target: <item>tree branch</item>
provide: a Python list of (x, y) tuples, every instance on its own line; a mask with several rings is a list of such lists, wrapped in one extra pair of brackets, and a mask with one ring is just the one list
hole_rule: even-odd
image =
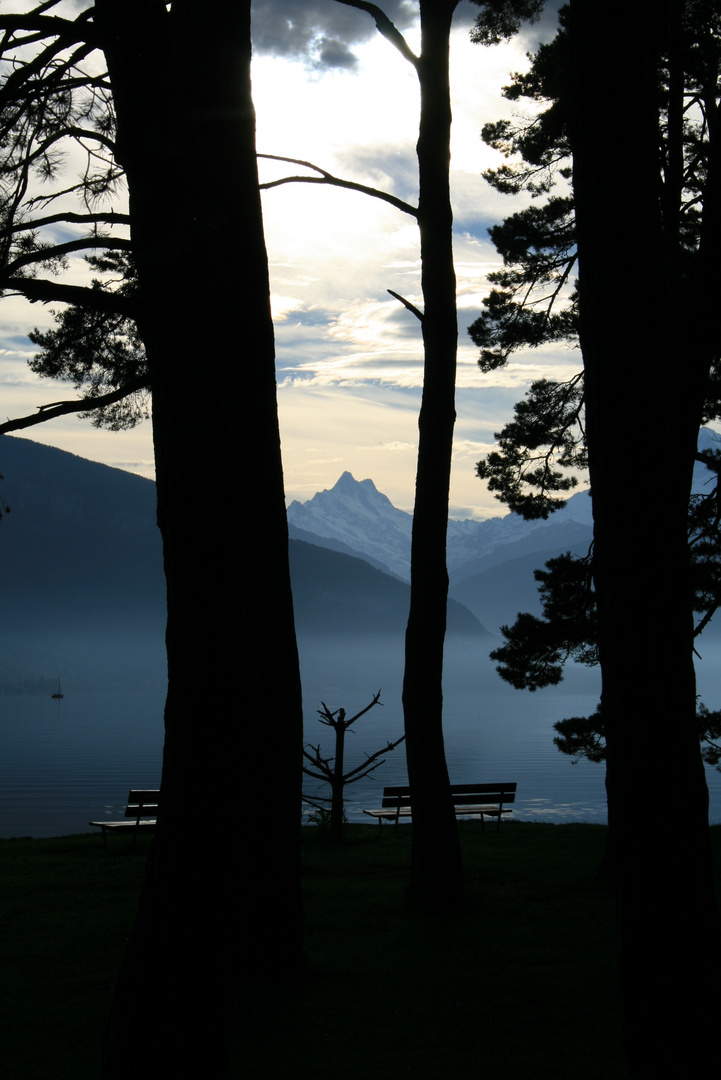
[[(23, 38), (14, 38), (15, 33), (29, 28), (29, 20), (33, 14), (4, 17), (0, 17), (0, 29), (5, 32), (6, 39), (3, 43), (3, 51), (8, 52), (51, 37), (55, 40), (45, 48), (31, 61), (16, 68), (6, 79), (0, 100), (7, 101), (16, 97), (18, 87), (45, 69), (55, 66), (52, 78), (56, 85), (63, 79), (65, 73), (74, 67), (98, 46), (94, 38), (93, 22), (85, 22), (83, 34), (78, 34), (76, 27), (91, 14), (87, 10), (73, 22), (55, 17), (41, 18), (33, 27), (33, 33)], [(56, 57), (72, 44), (80, 46), (70, 57), (56, 66)], [(44, 29), (38, 29), (44, 23)]]
[[(365, 776), (384, 762), (375, 760), (381, 755), (391, 751), (405, 739), (405, 734), (395, 741), (387, 743), (386, 747), (382, 748), (370, 755), (366, 755), (366, 760), (360, 765), (346, 773), (344, 777), (344, 783), (352, 782)], [(362, 770), (367, 770), (358, 775)], [(377, 762), (372, 765), (373, 761)]]
[(96, 397), (89, 397), (52, 403), (47, 405), (39, 406), (37, 413), (0, 424), (0, 434), (5, 434), (12, 431), (21, 430), (62, 416), (80, 412), (89, 412), (102, 407), (113, 404), (143, 389), (149, 388), (148, 378), (139, 378), (110, 393)]
[(66, 285), (52, 280), (20, 277), (4, 279), (0, 276), (0, 290), (22, 295), (32, 303), (39, 302), (45, 303), (56, 302), (89, 307), (96, 311), (120, 314), (130, 318), (135, 318), (135, 307), (129, 299), (117, 293), (98, 288)]
[(327, 171), (307, 161), (277, 155), (257, 154), (258, 158), (294, 164), (311, 169), (320, 174), (318, 177), (295, 176), (285, 177), (275, 181), (264, 182), (259, 185), (261, 190), (268, 189), (290, 183), (328, 184), (356, 191), (377, 198), (414, 217), (418, 218), (418, 210), (410, 204), (382, 190), (351, 181), (340, 179)]
[(374, 19), (378, 31), (400, 52), (402, 56), (418, 70), (420, 62), (419, 57), (411, 50), (403, 36), (386, 14), (374, 3), (365, 2), (365, 0), (337, 0), (337, 2), (353, 7), (366, 12)]
[(101, 212), (84, 214), (73, 212), (61, 212), (32, 220), (20, 222), (11, 226), (9, 231), (14, 234), (41, 228), (56, 224), (69, 224), (92, 225), (98, 224), (117, 225), (130, 225), (130, 215), (111, 211), (106, 213)]
[(381, 691), (379, 690), (374, 696), (371, 702), (349, 720), (347, 722), (346, 727), (353, 723), (377, 704), (384, 705), (380, 700)]
[[(97, 35), (91, 19), (92, 8), (82, 12), (73, 20), (58, 16), (47, 16), (39, 13), (39, 7), (27, 13), (0, 15), (0, 30), (13, 34), (24, 31), (31, 33), (37, 38), (55, 37), (63, 45), (86, 42), (94, 43)], [(19, 44), (26, 44), (26, 40), (22, 38)]]
[(98, 131), (74, 126), (69, 126), (58, 133), (61, 138), (73, 138), (81, 144), (83, 140), (93, 141), (98, 143), (114, 154), (116, 149), (114, 140)]
[(127, 251), (132, 251), (131, 240), (123, 238), (95, 235), (75, 240), (62, 244), (39, 248), (18, 257), (8, 264), (5, 269), (5, 273), (12, 275), (23, 267), (38, 263), (43, 264), (55, 259), (62, 259), (67, 255), (75, 252), (98, 248)]
[(422, 322), (424, 318), (423, 314), (416, 306), (396, 292), (388, 288), (387, 292), (411, 312)]

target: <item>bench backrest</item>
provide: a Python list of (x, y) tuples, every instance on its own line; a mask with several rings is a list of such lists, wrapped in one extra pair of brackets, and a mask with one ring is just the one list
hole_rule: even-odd
[[(454, 805), (458, 806), (490, 803), (502, 805), (514, 802), (517, 783), (451, 784), (451, 794)], [(382, 808), (402, 808), (411, 806), (410, 787), (406, 786), (391, 786), (384, 788), (382, 804)]]
[(452, 800), (455, 805), (468, 805), (482, 803), (497, 803), (501, 805), (514, 802), (517, 786), (517, 782), (504, 784), (459, 784), (451, 785)]
[(125, 818), (134, 818), (137, 820), (144, 817), (157, 817), (159, 798), (159, 790), (145, 790), (133, 789), (129, 793), (125, 814)]
[(383, 792), (382, 807), (387, 808), (407, 807), (411, 805), (410, 796), (410, 788), (407, 786), (393, 786), (385, 787)]

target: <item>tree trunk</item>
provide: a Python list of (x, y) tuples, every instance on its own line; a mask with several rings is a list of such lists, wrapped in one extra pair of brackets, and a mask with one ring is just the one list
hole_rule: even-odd
[[(603, 715), (606, 732), (609, 821), (618, 894), (619, 943), (627, 1054), (634, 1077), (703, 1073), (709, 1049), (699, 1036), (699, 1016), (716, 1014), (718, 1003), (718, 920), (713, 890), (708, 829), (708, 799), (697, 734), (687, 513), (705, 378), (711, 359), (690, 348), (668, 236), (664, 235), (659, 193), (658, 6), (651, 0), (597, 5), (572, 2), (572, 140), (579, 263), (581, 335), (586, 385), (586, 417), (594, 522), (594, 577), (598, 606)], [(644, 415), (673, 424), (673, 446), (656, 461), (647, 463), (639, 483), (630, 475), (637, 436)], [(633, 284), (616, 285), (622, 258), (633, 258)], [(649, 806), (658, 806), (658, 820), (649, 821)], [(609, 180), (609, 156), (618, 164)]]
[(455, 384), (457, 337), (456, 286), (452, 248), (452, 217), (449, 179), (451, 114), (449, 76), (449, 37), (456, 0), (422, 0), (420, 7), (422, 43), (418, 69), (421, 94), (421, 121), (417, 148), (419, 167), (419, 217), (424, 305), (423, 321), (424, 379), (419, 425), (419, 443), (411, 555), (411, 604), (406, 636), (403, 698), (409, 782), (411, 791), (413, 828), (411, 897), (422, 906), (445, 907), (459, 903), (463, 893), (463, 873), (457, 826), (450, 793), (442, 730), (442, 677), (448, 586), (446, 547), (453, 431), (455, 420)]
[(335, 727), (335, 752), (334, 773), (331, 785), (331, 805), (329, 829), (329, 837), (332, 842), (341, 842), (343, 829), (344, 799), (344, 747), (346, 730), (345, 717), (345, 710), (341, 708), (338, 712)]
[[(212, 0), (200, 9), (190, 0), (175, 0), (168, 13), (164, 3), (145, 0), (98, 0), (97, 15), (116, 107), (118, 158), (126, 170), (141, 303), (140, 325), (151, 374), (159, 524), (163, 537), (168, 603), (168, 689), (160, 813), (134, 932), (118, 985), (109, 1026), (103, 1077), (126, 1077), (141, 1062), (146, 1073), (212, 1078), (223, 1075), (234, 996), (265, 978), (284, 985), (302, 962), (299, 858), (302, 726), (299, 672), (292, 611), (266, 256), (255, 159), (255, 123), (250, 88), (250, 2)], [(279, 723), (260, 726), (270, 694)]]

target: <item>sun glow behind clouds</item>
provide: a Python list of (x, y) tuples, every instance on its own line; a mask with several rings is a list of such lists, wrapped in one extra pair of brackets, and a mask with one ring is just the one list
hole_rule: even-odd
[[(325, 185), (289, 184), (263, 192), (263, 205), (277, 343), (277, 368), (287, 497), (304, 499), (333, 483), (346, 468), (359, 479), (369, 477), (400, 507), (411, 510), (414, 491), (418, 412), (422, 379), (422, 345), (419, 320), (388, 294), (390, 288), (422, 309), (418, 231), (415, 219), (377, 199)], [(512, 44), (484, 50), (470, 43), (467, 26), (459, 26), (452, 36), (451, 64), (453, 88), (452, 188), (456, 225), (455, 248), (459, 311), (458, 402), (452, 505), (470, 516), (503, 512), (474, 475), (474, 462), (493, 445), (493, 434), (510, 418), (513, 405), (532, 379), (577, 369), (576, 356), (549, 351), (520, 357), (509, 370), (482, 377), (466, 329), (480, 311), (489, 272), (500, 265), (486, 228), (511, 212), (514, 201), (494, 193), (480, 173), (500, 159), (480, 141), (481, 125), (515, 110), (499, 96), (512, 71), (525, 68), (524, 46)], [(419, 115), (417, 74), (391, 45), (375, 33), (353, 49), (358, 63), (342, 70), (317, 70), (307, 63), (262, 54), (254, 56), (252, 73), (259, 151), (310, 161), (338, 176), (383, 189), (414, 205), (417, 199), (416, 141)], [(20, 415), (46, 402), (72, 396), (72, 388), (37, 379), (25, 368), (22, 355), (32, 348), (23, 336), (31, 327), (49, 325), (49, 312), (3, 301), (0, 348), (15, 355), (12, 370), (3, 358), (3, 414)], [(96, 431), (85, 421), (70, 418), (29, 431), (31, 437), (112, 464), (136, 460), (146, 476), (152, 452), (149, 424), (125, 436)], [(296, 166), (260, 160), (261, 181), (309, 171)], [(413, 49), (420, 47), (416, 31), (406, 33)]]
[[(325, 186), (298, 184), (270, 190), (263, 195), (272, 282), (279, 296), (277, 331), (280, 415), (283, 432), (286, 485), (290, 496), (304, 499), (320, 488), (331, 487), (344, 468), (360, 479), (370, 475), (395, 504), (409, 510), (413, 501), (418, 410), (423, 376), (420, 326), (415, 316), (387, 294), (390, 288), (422, 309), (418, 232), (415, 220), (372, 198)], [(504, 512), (475, 477), (474, 463), (493, 446), (494, 434), (512, 414), (512, 406), (533, 379), (577, 369), (568, 355), (552, 351), (521, 357), (507, 370), (482, 377), (466, 327), (480, 312), (489, 272), (501, 265), (486, 229), (511, 211), (511, 201), (493, 192), (480, 173), (500, 160), (480, 139), (482, 123), (512, 112), (498, 91), (528, 61), (516, 44), (485, 50), (471, 44), (466, 29), (457, 30), (452, 41), (454, 116), (451, 177), (456, 221), (455, 249), (459, 311), (458, 406), (451, 502), (456, 512), (476, 517)], [(258, 107), (258, 144), (264, 151), (309, 160), (337, 176), (381, 188), (414, 205), (417, 199), (417, 168), (414, 149), (418, 120), (418, 91), (416, 73), (389, 44), (377, 37), (356, 50), (359, 62), (354, 71), (310, 77), (301, 64), (258, 59), (253, 75)], [(264, 175), (281, 176), (277, 162), (260, 166)], [(280, 100), (289, 102), (288, 109), (274, 107)]]

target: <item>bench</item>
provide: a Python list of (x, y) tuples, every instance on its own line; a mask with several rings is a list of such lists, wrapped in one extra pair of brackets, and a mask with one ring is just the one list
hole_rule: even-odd
[[(496, 817), (498, 831), (500, 828), (501, 815), (513, 812), (505, 807), (515, 801), (517, 783), (487, 784), (451, 784), (451, 794), (456, 816), (469, 816), (480, 817), (482, 828), (486, 816)], [(382, 809), (367, 809), (364, 813), (378, 820), (380, 826), (385, 819), (392, 820), (398, 825), (400, 818), (410, 816), (412, 812), (410, 794), (410, 788), (406, 786), (391, 786), (383, 789)]]
[(107, 833), (112, 830), (133, 830), (133, 844), (139, 832), (151, 831), (155, 828), (158, 809), (159, 795), (159, 790), (140, 790), (132, 789), (129, 793), (124, 820), (95, 821), (89, 822), (91, 826), (99, 827), (102, 831), (104, 843), (107, 849)]

